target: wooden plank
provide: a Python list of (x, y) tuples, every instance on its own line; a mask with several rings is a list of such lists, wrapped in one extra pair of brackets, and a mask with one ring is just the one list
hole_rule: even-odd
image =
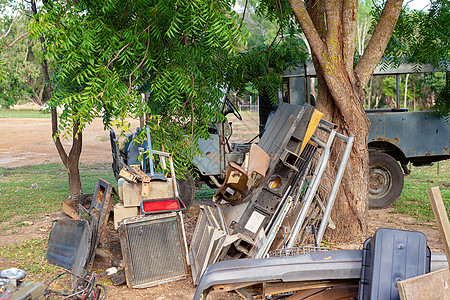
[(429, 299), (450, 300), (450, 269), (444, 269), (412, 278), (397, 282), (398, 292), (399, 292), (400, 300), (420, 300)]
[(427, 189), (428, 196), (430, 200), (432, 207), (433, 211), (440, 234), (441, 240), (443, 244), (447, 259), (450, 263), (450, 223), (447, 214), (445, 206), (440, 192), (439, 187), (434, 187)]
[(79, 215), (76, 209), (76, 201), (75, 201), (71, 199), (66, 199), (68, 200), (63, 200), (62, 207), (62, 211), (68, 215), (72, 218), (76, 220), (80, 219), (79, 218)]
[(130, 172), (124, 168), (120, 171), (119, 176), (122, 177), (127, 180), (131, 182), (137, 183), (137, 176), (134, 174)]

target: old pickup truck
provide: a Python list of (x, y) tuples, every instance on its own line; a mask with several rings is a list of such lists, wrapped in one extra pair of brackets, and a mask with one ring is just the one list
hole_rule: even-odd
[(445, 123), (445, 119), (439, 118), (435, 112), (425, 111), (412, 112), (395, 110), (383, 110), (374, 109), (366, 111), (371, 123), (368, 141), (368, 145), (370, 153), (369, 188), (370, 196), (369, 200), (371, 208), (380, 208), (385, 207), (396, 201), (403, 189), (404, 175), (409, 175), (410, 171), (407, 167), (408, 163), (417, 166), (431, 165), (435, 162), (450, 159), (450, 134), (449, 125)]

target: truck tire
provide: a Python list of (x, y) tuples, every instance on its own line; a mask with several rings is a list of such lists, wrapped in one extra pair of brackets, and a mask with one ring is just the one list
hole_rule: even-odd
[(180, 198), (183, 202), (185, 204), (186, 208), (189, 208), (192, 204), (194, 200), (196, 191), (194, 179), (191, 176), (187, 175), (184, 179), (178, 180), (177, 181), (179, 189)]
[(394, 203), (399, 197), (403, 189), (404, 182), (404, 178), (402, 170), (398, 162), (390, 155), (382, 152), (371, 151), (369, 155), (369, 209), (377, 209), (384, 208)]

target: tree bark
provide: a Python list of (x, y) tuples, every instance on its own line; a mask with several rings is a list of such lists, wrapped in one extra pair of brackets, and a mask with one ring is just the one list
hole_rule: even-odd
[(314, 64), (318, 80), (317, 108), (324, 113), (324, 118), (339, 126), (339, 131), (345, 135), (355, 137), (350, 157), (333, 210), (332, 219), (336, 224), (336, 228), (332, 233), (328, 232), (326, 236), (329, 241), (345, 241), (365, 231), (367, 227), (368, 189), (368, 155), (367, 142), (370, 123), (364, 109), (364, 89), (373, 73), (386, 47), (393, 30), (401, 8), (402, 0), (388, 0), (382, 13), (380, 21), (376, 27), (364, 53), (355, 68), (353, 68), (353, 57), (355, 49), (356, 25), (358, 6), (358, 0), (306, 0), (306, 8), (301, 0), (289, 0), (291, 8), (301, 27), (310, 45)]
[[(72, 134), (72, 146), (68, 156), (63, 146), (60, 138), (58, 134), (58, 116), (56, 107), (52, 107), (51, 111), (52, 137), (61, 160), (66, 168), (68, 176), (70, 195), (71, 199), (77, 199), (81, 193), (82, 189), (78, 166), (82, 148), (82, 132), (79, 128), (79, 123), (75, 121)], [(44, 59), (41, 65), (46, 85), (48, 89), (48, 94), (52, 94), (53, 88), (50, 82), (50, 78), (47, 60)], [(37, 14), (36, 0), (31, 0), (31, 6), (33, 17)], [(43, 52), (45, 52), (44, 44), (45, 40), (41, 35), (40, 40)], [(47, 1), (43, 0), (44, 5)], [(44, 103), (48, 100), (47, 98)]]

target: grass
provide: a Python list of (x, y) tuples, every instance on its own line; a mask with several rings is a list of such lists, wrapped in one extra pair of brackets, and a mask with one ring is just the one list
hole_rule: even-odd
[[(17, 243), (18, 244), (9, 245), (0, 247), (0, 251), (3, 259), (8, 259), (12, 265), (27, 272), (27, 277), (32, 274), (37, 275), (44, 275), (48, 273), (56, 273), (56, 271), (60, 271), (60, 269), (52, 265), (45, 263), (45, 258), (47, 246), (47, 239), (33, 239)], [(53, 276), (49, 276), (48, 280)]]
[(447, 212), (450, 216), (450, 160), (435, 163), (433, 166), (417, 167), (412, 167), (411, 174), (405, 178), (404, 188), (400, 197), (394, 205), (393, 213), (397, 213), (409, 215), (413, 217), (420, 222), (429, 222), (434, 220), (434, 216), (432, 210), (430, 202), (427, 195), (427, 188), (438, 186), (447, 209)]
[[(69, 187), (67, 175), (65, 167), (61, 164), (47, 164), (42, 165), (11, 169), (5, 168), (0, 168), (0, 204), (0, 222), (10, 221), (14, 218), (13, 224), (18, 225), (25, 220), (33, 220), (45, 214), (60, 210), (62, 201), (68, 197), (69, 193)], [(80, 175), (84, 193), (93, 193), (98, 177), (114, 184), (116, 182), (110, 166), (106, 164), (104, 165), (80, 166)], [(3, 231), (6, 228), (2, 226)]]
[(50, 114), (49, 113), (45, 113), (35, 110), (13, 110), (7, 109), (9, 110), (0, 110), (0, 118), (50, 118)]

